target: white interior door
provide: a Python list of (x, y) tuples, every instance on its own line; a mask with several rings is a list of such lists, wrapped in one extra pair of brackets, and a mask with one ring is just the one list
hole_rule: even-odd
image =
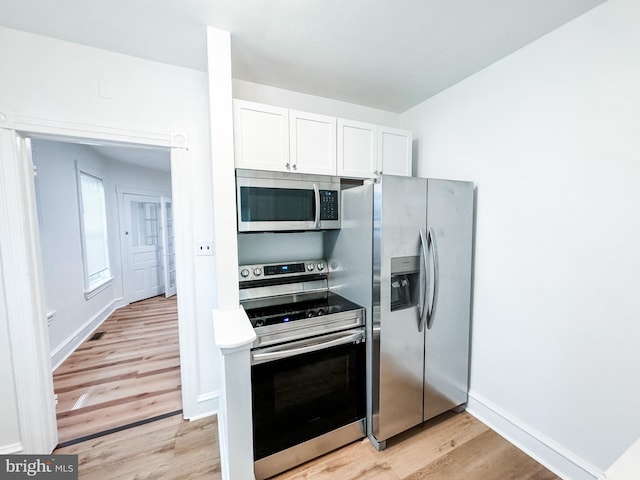
[(161, 197), (161, 225), (163, 253), (163, 270), (165, 290), (165, 295), (167, 298), (176, 294), (176, 278), (175, 255), (174, 230), (173, 221), (173, 211), (171, 198), (165, 197)]
[(164, 284), (162, 270), (162, 240), (160, 234), (161, 201), (160, 197), (131, 194), (124, 194), (124, 220), (125, 255), (126, 261), (124, 267), (126, 279), (125, 284), (126, 293), (128, 302), (134, 302), (161, 294), (164, 290)]

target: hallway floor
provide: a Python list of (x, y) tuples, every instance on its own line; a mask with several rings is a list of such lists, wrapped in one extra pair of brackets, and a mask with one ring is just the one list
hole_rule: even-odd
[(57, 418), (60, 445), (163, 415), (179, 412), (182, 408), (178, 330), (177, 301), (175, 296), (168, 299), (163, 296), (157, 296), (117, 309), (54, 373), (54, 391), (58, 395)]

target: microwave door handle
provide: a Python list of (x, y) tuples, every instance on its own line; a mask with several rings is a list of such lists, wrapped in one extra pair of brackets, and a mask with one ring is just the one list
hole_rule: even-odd
[(343, 335), (328, 341), (311, 341), (301, 346), (292, 348), (286, 346), (281, 349), (264, 353), (252, 353), (252, 365), (278, 360), (306, 353), (314, 352), (335, 346), (352, 343), (364, 339), (364, 331), (357, 332)]
[(315, 228), (318, 229), (320, 228), (320, 198), (319, 189), (318, 185), (314, 183), (313, 186), (315, 201)]
[(419, 232), (423, 263), (424, 275), (425, 280), (422, 292), (421, 293), (421, 298), (419, 306), (419, 320), (418, 331), (422, 333), (427, 317), (428, 310), (426, 306), (427, 298), (427, 293), (429, 289), (429, 282), (427, 281), (429, 273), (427, 259), (427, 242), (425, 238), (425, 233), (423, 228), (419, 228)]

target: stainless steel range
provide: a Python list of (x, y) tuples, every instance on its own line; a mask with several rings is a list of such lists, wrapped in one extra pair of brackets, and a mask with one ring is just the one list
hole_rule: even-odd
[(239, 267), (240, 299), (257, 335), (251, 354), (254, 453), (256, 478), (264, 479), (365, 436), (366, 393), (365, 382), (365, 346), (364, 309), (329, 290), (327, 262), (322, 259), (305, 261), (263, 265), (247, 265)]

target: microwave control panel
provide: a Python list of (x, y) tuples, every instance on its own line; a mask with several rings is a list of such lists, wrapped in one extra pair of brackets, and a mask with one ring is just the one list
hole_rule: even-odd
[(338, 191), (334, 190), (320, 190), (320, 220), (338, 220), (339, 205), (338, 204)]

